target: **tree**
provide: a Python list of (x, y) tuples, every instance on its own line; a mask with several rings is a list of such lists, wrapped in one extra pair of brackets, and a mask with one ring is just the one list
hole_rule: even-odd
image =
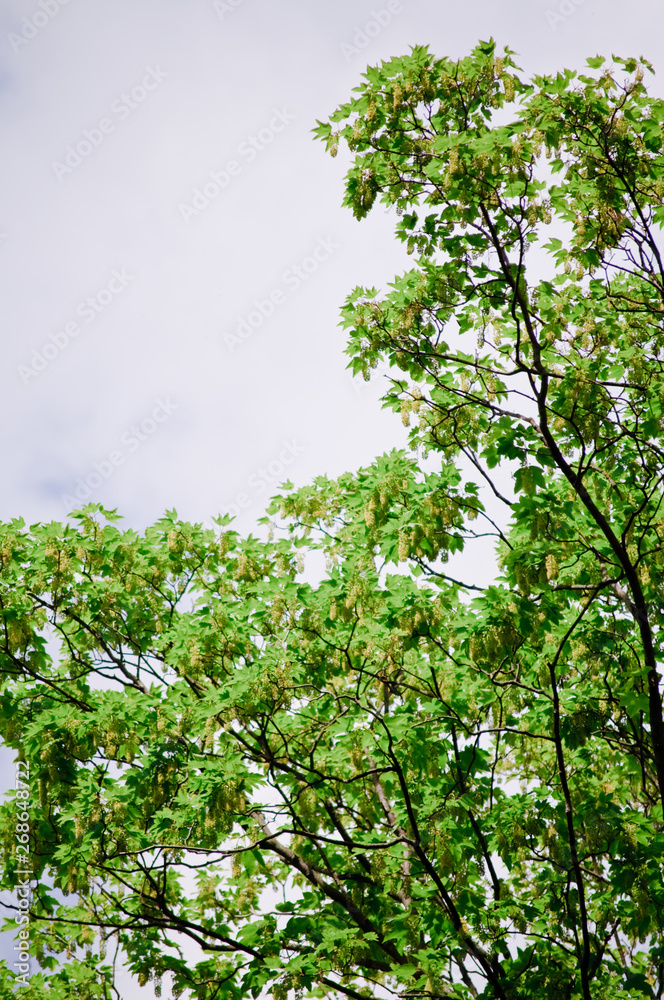
[[(392, 367), (385, 402), (411, 423), (409, 445), (352, 474), (285, 491), (270, 506), (271, 536), (242, 538), (221, 518), (218, 532), (181, 522), (173, 511), (143, 533), (119, 529), (116, 514), (91, 505), (66, 525), (5, 525), (2, 530), (1, 653), (3, 738), (26, 758), (38, 797), (30, 809), (30, 848), (38, 887), (32, 901), (32, 935), (42, 969), (23, 996), (111, 997), (112, 963), (103, 958), (107, 942), (121, 946), (140, 982), (170, 974), (175, 991), (202, 998), (294, 995), (340, 997), (635, 998), (664, 996), (664, 743), (661, 694), (663, 538), (664, 274), (657, 236), (664, 217), (663, 101), (648, 97), (638, 61), (588, 59), (588, 72), (522, 80), (509, 49), (498, 57), (491, 41), (457, 62), (434, 58), (425, 47), (369, 70), (353, 99), (316, 130), (334, 154), (342, 140), (355, 155), (347, 177), (346, 203), (363, 218), (378, 198), (397, 210), (397, 231), (415, 262), (385, 293), (357, 288), (344, 307), (352, 368), (368, 376), (381, 359)], [(497, 547), (501, 574), (490, 587), (474, 583), (446, 564), (473, 544)], [(16, 884), (15, 800), (2, 807), (6, 887)], [(309, 582), (301, 567), (306, 552), (324, 552), (328, 569), (321, 582)], [(198, 958), (177, 949), (187, 938), (201, 950)]]

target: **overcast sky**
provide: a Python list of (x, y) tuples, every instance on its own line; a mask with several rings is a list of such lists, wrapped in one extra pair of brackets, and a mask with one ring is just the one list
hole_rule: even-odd
[(339, 306), (356, 283), (382, 285), (411, 262), (391, 236), (394, 218), (381, 208), (360, 224), (341, 206), (344, 162), (329, 158), (310, 130), (351, 94), (367, 64), (407, 51), (410, 45), (428, 43), (437, 54), (458, 57), (489, 35), (517, 50), (524, 71), (553, 71), (599, 52), (642, 55), (661, 65), (664, 12), (659, 3), (557, 0), (449, 3), (432, 0), (270, 2), (263, 0), (43, 0), (3, 0), (0, 22), (3, 49), (0, 106), (5, 176), (0, 191), (0, 241), (4, 309), (0, 403), (4, 433), (2, 516), (37, 520), (61, 519), (73, 503), (89, 498), (119, 509), (131, 526), (143, 527), (174, 506), (187, 519), (206, 521), (221, 510), (239, 507), (238, 527), (249, 528), (278, 482), (351, 469), (404, 440), (400, 420), (377, 407), (378, 387), (354, 384), (345, 370), (344, 335), (337, 327)]
[(345, 370), (344, 335), (337, 327), (339, 306), (355, 284), (382, 286), (411, 262), (391, 236), (395, 218), (380, 208), (360, 224), (342, 207), (344, 158), (331, 159), (310, 132), (349, 96), (366, 66), (426, 43), (440, 56), (462, 57), (481, 37), (515, 49), (526, 74), (582, 66), (588, 55), (646, 56), (660, 73), (650, 88), (661, 95), (664, 74), (664, 6), (657, 0), (465, 0), (281, 0), (2, 0), (0, 7), (0, 120), (4, 175), (0, 191), (0, 253), (3, 315), (0, 396), (3, 455), (2, 519), (23, 516), (28, 523), (63, 518), (73, 502), (90, 499), (118, 508), (128, 526), (142, 528), (173, 506), (186, 519), (204, 521), (225, 509), (239, 510), (237, 526), (248, 531), (281, 479), (304, 483), (322, 472), (336, 476), (405, 441), (399, 417), (379, 411), (379, 385), (354, 384)]

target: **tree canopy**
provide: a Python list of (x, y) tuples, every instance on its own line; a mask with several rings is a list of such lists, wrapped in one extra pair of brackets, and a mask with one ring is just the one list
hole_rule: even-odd
[[(663, 103), (645, 91), (643, 61), (591, 58), (585, 71), (524, 79), (511, 51), (483, 42), (460, 61), (434, 57), (426, 47), (368, 70), (352, 98), (315, 130), (333, 155), (342, 143), (352, 152), (344, 202), (362, 219), (378, 200), (393, 208), (413, 266), (385, 291), (358, 287), (342, 308), (353, 371), (368, 376), (381, 361), (390, 365), (384, 400), (410, 428), (407, 444), (354, 473), (282, 491), (269, 508), (263, 536), (241, 537), (224, 518), (215, 531), (180, 521), (174, 511), (143, 532), (122, 529), (114, 512), (90, 505), (63, 524), (4, 524), (0, 540), (0, 707), (3, 740), (30, 764), (30, 848), (34, 876), (30, 931), (39, 966), (23, 997), (111, 997), (117, 947), (139, 979), (196, 998), (376, 997), (607, 1000), (664, 996), (664, 732), (661, 685), (664, 548), (664, 273), (659, 241), (664, 212)], [(17, 885), (16, 801), (9, 796), (1, 810), (5, 889)], [(488, 586), (465, 575), (463, 553), (496, 551), (500, 575)], [(305, 570), (307, 553), (324, 554), (327, 569), (319, 581)], [(0, 981), (10, 990), (13, 971), (4, 967)]]

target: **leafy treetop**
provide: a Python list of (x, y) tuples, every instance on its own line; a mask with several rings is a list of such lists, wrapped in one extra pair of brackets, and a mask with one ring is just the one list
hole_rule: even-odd
[[(173, 511), (142, 533), (120, 529), (113, 512), (87, 507), (68, 524), (3, 524), (0, 536), (0, 711), (3, 739), (29, 762), (36, 796), (30, 811), (30, 850), (37, 881), (30, 927), (40, 966), (24, 998), (112, 997), (115, 964), (105, 949), (120, 946), (139, 981), (199, 998), (365, 997), (631, 1000), (664, 996), (663, 875), (664, 730), (658, 662), (662, 662), (662, 451), (664, 274), (657, 240), (664, 212), (663, 103), (644, 90), (642, 61), (590, 59), (587, 72), (523, 80), (510, 52), (483, 41), (463, 60), (435, 59), (425, 47), (369, 70), (352, 100), (316, 129), (333, 154), (344, 141), (353, 153), (345, 200), (359, 218), (379, 199), (397, 209), (397, 231), (415, 265), (384, 293), (356, 288), (343, 308), (352, 369), (367, 376), (383, 360), (392, 370), (385, 400), (410, 427), (410, 447), (382, 456), (365, 469), (284, 492), (272, 503), (273, 536), (241, 538), (222, 518), (216, 531), (181, 522)], [(466, 578), (469, 545), (496, 545), (501, 575), (488, 587)], [(16, 800), (0, 809), (6, 889), (16, 884)], [(302, 560), (310, 551), (324, 554), (328, 570), (318, 583), (302, 574)], [(9, 992), (14, 975), (4, 966), (0, 981)]]

